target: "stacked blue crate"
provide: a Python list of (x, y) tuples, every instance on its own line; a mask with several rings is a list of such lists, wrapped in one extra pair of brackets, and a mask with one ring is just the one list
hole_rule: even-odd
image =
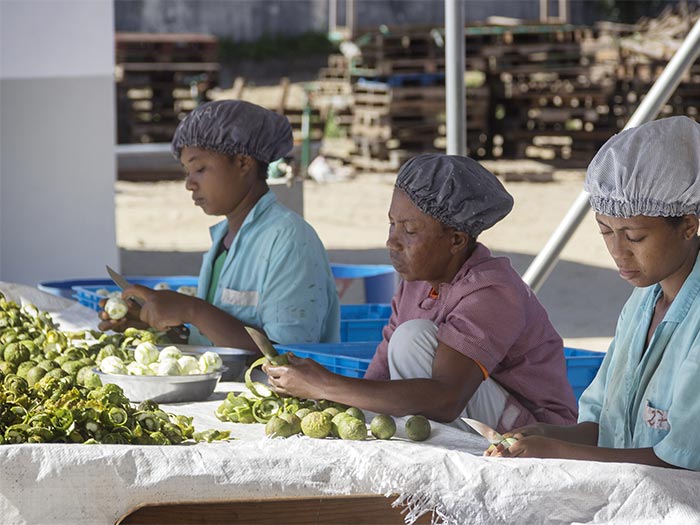
[[(328, 343), (310, 344), (276, 345), (277, 349), (282, 353), (291, 352), (298, 356), (313, 359), (332, 372), (348, 377), (363, 377), (379, 342), (367, 342)], [(564, 347), (564, 352), (567, 369), (567, 377), (574, 391), (577, 400), (595, 377), (604, 357), (604, 353), (595, 351), (569, 348)]]
[(391, 314), (391, 304), (359, 304), (357, 305), (341, 305), (340, 334), (341, 342), (381, 341), (382, 337), (382, 330), (387, 323)]
[[(97, 284), (72, 286), (73, 296), (79, 303), (99, 312), (98, 302), (105, 297), (97, 292), (101, 290), (105, 290), (109, 293), (121, 290), (111, 280), (107, 279)], [(167, 284), (169, 288), (175, 291), (181, 287), (192, 287), (196, 290), (198, 280), (196, 276), (150, 276), (146, 277), (139, 276), (135, 277), (125, 277), (131, 283), (153, 288), (157, 285), (163, 283)]]

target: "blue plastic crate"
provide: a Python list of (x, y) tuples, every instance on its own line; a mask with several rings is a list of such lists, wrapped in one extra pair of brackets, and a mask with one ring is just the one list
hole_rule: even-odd
[[(293, 345), (277, 345), (276, 347), (280, 353), (291, 352), (300, 357), (311, 358), (319, 363), (332, 372), (348, 377), (363, 377), (364, 373), (369, 365), (378, 344), (377, 342), (345, 342), (338, 343), (299, 344)], [(580, 349), (564, 348), (567, 371), (567, 377), (574, 391), (577, 400), (594, 378), (606, 353)]]
[(330, 263), (331, 270), (336, 282), (341, 281), (350, 281), (356, 279), (363, 279), (366, 303), (390, 303), (396, 289), (397, 279), (397, 275), (395, 269), (390, 265), (347, 264), (335, 263)]
[(340, 334), (341, 342), (358, 342), (365, 341), (378, 342), (382, 340), (382, 330), (387, 323), (391, 314), (391, 304), (360, 304), (358, 305), (341, 305), (340, 324)]
[[(101, 289), (105, 289), (109, 292), (117, 291), (121, 290), (109, 279), (102, 284), (97, 284), (78, 286), (73, 286), (73, 297), (81, 304), (97, 311), (100, 310), (98, 303), (103, 297), (96, 292)], [(192, 286), (196, 288), (198, 279), (196, 276), (151, 276), (145, 277), (141, 276), (131, 277), (126, 276), (127, 281), (133, 284), (137, 284), (151, 288), (160, 283), (167, 283), (172, 290), (176, 290), (181, 286)]]
[(73, 287), (80, 286), (98, 286), (102, 287), (112, 285), (113, 281), (107, 278), (87, 278), (85, 279), (77, 279), (53, 281), (45, 281), (37, 284), (37, 288), (40, 290), (57, 296), (64, 297), (69, 299), (74, 298), (74, 292)]
[(332, 372), (347, 377), (363, 377), (375, 352), (378, 342), (349, 342), (347, 343), (328, 343), (306, 344), (275, 345), (280, 353), (293, 352), (297, 357), (311, 358)]
[(565, 347), (564, 350), (567, 372), (567, 377), (573, 389), (577, 400), (578, 400), (583, 392), (591, 383), (598, 371), (606, 353), (602, 352), (581, 349), (577, 349)]

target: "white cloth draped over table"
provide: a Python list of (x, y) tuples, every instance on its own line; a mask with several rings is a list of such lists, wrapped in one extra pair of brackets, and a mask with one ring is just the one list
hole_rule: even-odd
[[(447, 523), (700, 523), (700, 473), (634, 465), (552, 460), (483, 458), (480, 454), (488, 444), (481, 437), (435, 422), (430, 440), (422, 443), (407, 442), (403, 433), (404, 418), (397, 418), (398, 436), (390, 441), (351, 442), (332, 439), (314, 440), (310, 438), (266, 439), (262, 425), (244, 425), (219, 422), (213, 414), (228, 390), (242, 390), (240, 383), (222, 383), (208, 402), (161, 406), (167, 411), (193, 416), (197, 430), (216, 428), (231, 430), (234, 441), (175, 446), (73, 445), (56, 444), (0, 446), (0, 523), (109, 525), (138, 504), (207, 500), (372, 493), (397, 494), (412, 510), (407, 519), (424, 511), (436, 511), (435, 518)], [(62, 321), (69, 312), (71, 322), (94, 322), (95, 312), (69, 301), (1, 282), (0, 289), (16, 296), (30, 298), (37, 307), (54, 312)]]

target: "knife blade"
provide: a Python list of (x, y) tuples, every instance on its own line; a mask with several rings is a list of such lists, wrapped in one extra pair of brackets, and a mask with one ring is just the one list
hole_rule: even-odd
[[(178, 343), (187, 342), (189, 338), (190, 330), (185, 324), (177, 326), (171, 327), (168, 330), (169, 337), (174, 340), (171, 342)], [(107, 265), (106, 266), (107, 272), (112, 280), (123, 290), (132, 286), (132, 284), (120, 274)], [(132, 296), (128, 297), (142, 308), (146, 302), (139, 297)]]
[[(123, 290), (132, 286), (132, 284), (128, 281), (120, 274), (111, 268), (107, 264), (106, 269), (110, 277), (115, 283), (119, 288)], [(144, 306), (145, 302), (144, 300), (138, 297), (133, 297), (133, 296), (129, 298), (140, 306)]]
[(502, 435), (487, 425), (479, 421), (470, 418), (462, 417), (461, 419), (478, 433), (485, 438), (492, 444), (497, 444), (502, 443), (505, 439)]
[(286, 355), (280, 355), (274, 347), (267, 336), (259, 331), (249, 326), (245, 326), (245, 329), (266, 358), (272, 363), (277, 365), (286, 364), (287, 360)]

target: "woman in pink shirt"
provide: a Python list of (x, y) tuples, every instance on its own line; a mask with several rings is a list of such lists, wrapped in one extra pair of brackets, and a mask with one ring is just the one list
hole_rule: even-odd
[(439, 422), (453, 422), (462, 415), (478, 419), (503, 432), (536, 421), (568, 425), (576, 422), (576, 401), (567, 379), (561, 337), (557, 334), (541, 304), (504, 257), (495, 258), (477, 239), (479, 234), (509, 214), (514, 201), (495, 176), (475, 161), (467, 157), (427, 154), (411, 158), (398, 173), (389, 213), (390, 228), (387, 246), (391, 260), (402, 281), (392, 301), (392, 315), (364, 379), (348, 378), (331, 373), (313, 361), (290, 356), (289, 366), (265, 366), (271, 386), (279, 393), (314, 399), (326, 399), (381, 413), (399, 416), (418, 413)]

